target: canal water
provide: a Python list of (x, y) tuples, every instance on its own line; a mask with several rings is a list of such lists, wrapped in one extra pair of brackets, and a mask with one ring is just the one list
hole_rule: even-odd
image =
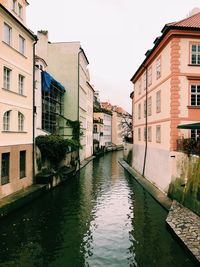
[(82, 267), (86, 266), (93, 267), (125, 267), (129, 266), (148, 267), (183, 267), (196, 266), (187, 253), (166, 229), (165, 221), (167, 213), (118, 163), (118, 159), (122, 157), (122, 152), (113, 152), (91, 162), (81, 170), (80, 174), (23, 208), (0, 221), (0, 267)]

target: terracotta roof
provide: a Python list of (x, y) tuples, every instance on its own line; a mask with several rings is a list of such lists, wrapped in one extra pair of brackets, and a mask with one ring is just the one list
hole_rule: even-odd
[(189, 17), (184, 19), (177, 22), (173, 22), (168, 24), (166, 24), (166, 26), (170, 26), (185, 27), (200, 28), (200, 12), (197, 13)]

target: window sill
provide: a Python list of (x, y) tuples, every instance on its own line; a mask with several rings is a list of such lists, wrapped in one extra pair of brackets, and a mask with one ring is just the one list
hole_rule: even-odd
[(24, 131), (2, 131), (2, 133), (12, 133), (25, 134), (28, 132)]
[(200, 64), (188, 64), (188, 66), (200, 67)]
[(196, 106), (188, 105), (187, 108), (190, 109), (200, 109), (200, 106)]
[(2, 90), (3, 90), (10, 93), (15, 94), (19, 96), (25, 97), (25, 98), (28, 96), (21, 94), (20, 94), (9, 89), (3, 88), (2, 86)]
[(12, 46), (10, 45), (12, 44), (9, 44), (4, 41), (2, 41), (5, 45), (9, 47), (16, 52), (22, 56), (27, 59), (27, 57), (23, 54), (21, 53), (16, 49)]

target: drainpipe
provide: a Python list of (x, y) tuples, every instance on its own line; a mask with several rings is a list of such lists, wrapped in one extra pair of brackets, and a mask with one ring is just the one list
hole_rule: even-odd
[[(33, 141), (32, 150), (32, 159), (33, 173), (32, 171), (33, 178), (34, 179), (35, 176), (35, 112), (36, 114), (35, 105), (35, 47), (37, 43), (38, 39), (36, 35), (35, 38), (35, 42), (33, 44), (33, 119), (32, 117), (33, 121), (33, 139), (32, 143)], [(33, 182), (35, 181), (33, 180)]]
[[(80, 101), (79, 97), (80, 99), (79, 93), (80, 95), (80, 66), (79, 68), (80, 64), (80, 55), (83, 51), (81, 47), (79, 48), (78, 57), (78, 90), (77, 105), (78, 105), (77, 109), (78, 107), (77, 112), (77, 121), (79, 121), (79, 105)], [(80, 170), (80, 159), (79, 148), (78, 150), (78, 156), (79, 168)], [(79, 142), (80, 140), (80, 131), (79, 133)]]
[(148, 124), (147, 119), (147, 101), (148, 91), (147, 93), (148, 87), (148, 77), (147, 68), (144, 64), (144, 67), (146, 75), (146, 91), (145, 100), (146, 104), (145, 117), (145, 129), (146, 127), (145, 136), (145, 148), (144, 155), (143, 170), (142, 174), (144, 177), (146, 164), (147, 148), (147, 122)]

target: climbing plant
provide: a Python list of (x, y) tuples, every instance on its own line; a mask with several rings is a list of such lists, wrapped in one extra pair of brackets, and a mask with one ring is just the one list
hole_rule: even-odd
[(72, 140), (76, 141), (79, 146), (80, 146), (80, 138), (83, 134), (83, 132), (81, 130), (81, 122), (77, 120), (75, 121), (73, 121), (69, 119), (67, 121), (67, 125), (69, 125), (72, 129)]
[(40, 149), (42, 160), (49, 160), (52, 166), (56, 167), (59, 163), (60, 161), (64, 159), (66, 154), (69, 150), (69, 145), (68, 140), (67, 140), (60, 136), (51, 134), (51, 135), (40, 136), (36, 137), (36, 138), (35, 142), (39, 149)]

